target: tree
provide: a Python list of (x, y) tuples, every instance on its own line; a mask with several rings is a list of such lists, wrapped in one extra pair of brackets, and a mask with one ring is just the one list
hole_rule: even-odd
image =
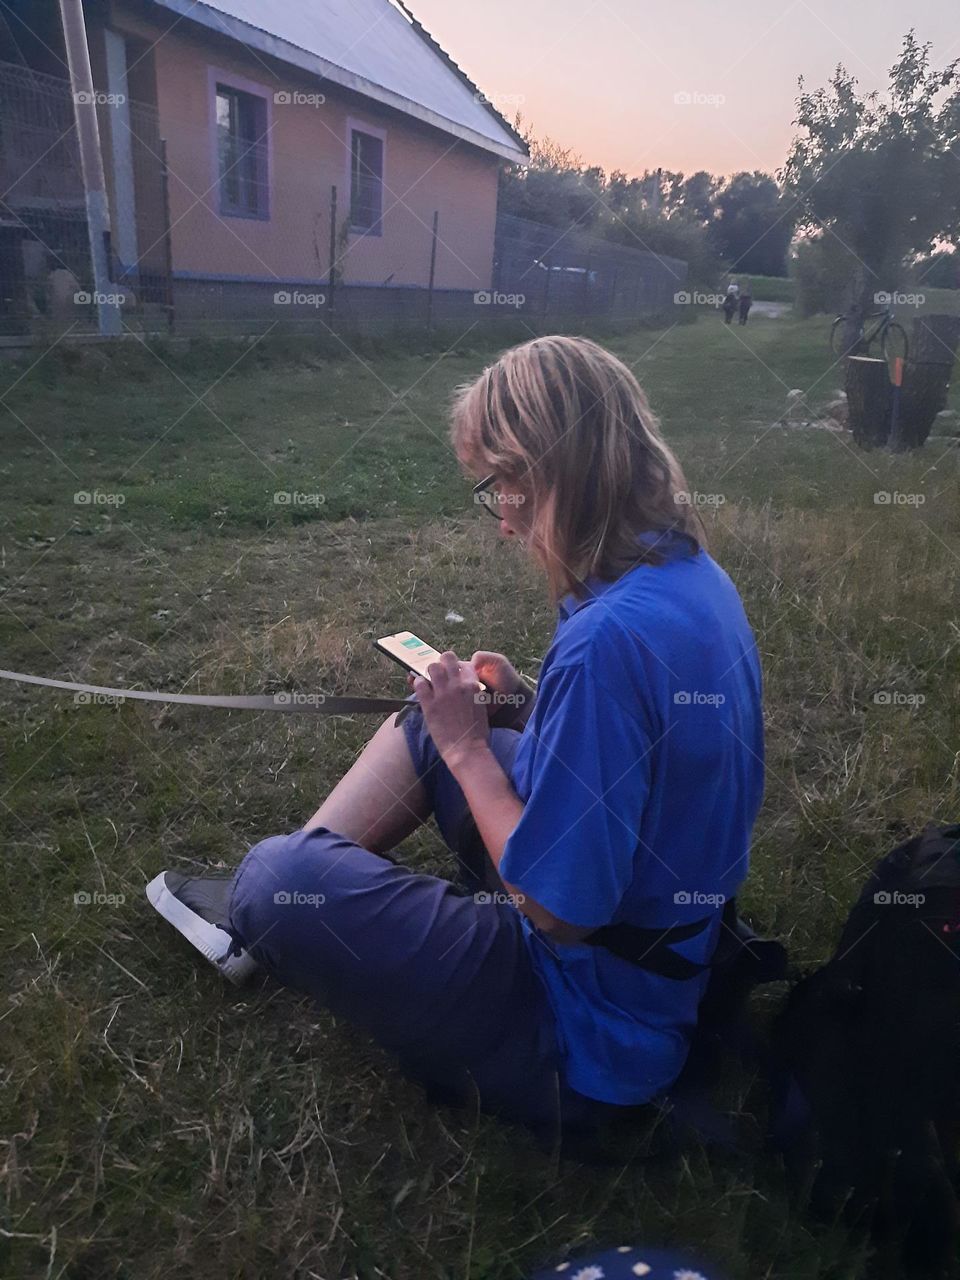
[(856, 80), (839, 65), (828, 87), (806, 93), (801, 79), (795, 123), (798, 127), (784, 170), (785, 184), (796, 201), (802, 230), (835, 239), (842, 245), (849, 301), (867, 309), (878, 291), (892, 292), (902, 281), (908, 260), (931, 252), (939, 241), (955, 242), (960, 223), (960, 59), (939, 70), (930, 69), (930, 44), (919, 44), (912, 30), (904, 39), (886, 94), (859, 94)]
[(715, 202), (718, 189), (721, 184), (719, 179), (705, 171), (698, 171), (685, 179), (682, 174), (677, 197), (679, 208), (692, 219), (706, 226), (712, 224), (716, 214)]
[(659, 169), (633, 178), (616, 169), (608, 175), (600, 167), (586, 165), (580, 156), (549, 139), (540, 139), (525, 129), (519, 116), (515, 124), (528, 146), (531, 158), (526, 166), (504, 169), (500, 192), (500, 211), (560, 228), (576, 227), (628, 247), (678, 258), (688, 262), (690, 283), (714, 283), (720, 267), (707, 233), (703, 209), (716, 183), (708, 174), (695, 175), (688, 192), (685, 175)]
[(518, 115), (515, 124), (528, 146), (531, 158), (525, 167), (509, 166), (504, 169), (501, 176), (500, 207), (502, 211), (535, 221), (559, 227), (576, 226), (589, 230), (597, 220), (604, 177), (602, 169), (586, 167), (580, 155), (548, 138), (539, 139), (530, 130), (524, 130), (522, 118)]
[(793, 201), (785, 201), (777, 184), (770, 176), (760, 172), (742, 172), (736, 174), (714, 194), (715, 216), (711, 224), (711, 234), (720, 252), (733, 271), (773, 276), (785, 276), (787, 272), (787, 253), (793, 233)]

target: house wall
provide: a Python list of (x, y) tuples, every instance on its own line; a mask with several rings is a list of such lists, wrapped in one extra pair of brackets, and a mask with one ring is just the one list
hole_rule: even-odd
[[(338, 87), (272, 66), (234, 44), (193, 34), (185, 21), (166, 34), (135, 11), (115, 4), (110, 26), (152, 45), (160, 134), (166, 138), (173, 268), (176, 274), (295, 283), (326, 280), (329, 262), (331, 187), (338, 190), (338, 232), (342, 232), (349, 205), (349, 121), (386, 135), (382, 235), (340, 234), (337, 252), (343, 283), (425, 286), (429, 279), (433, 215), (440, 212), (435, 287), (473, 291), (488, 288), (491, 279), (500, 160), (371, 102), (353, 98)], [(266, 97), (268, 117), (269, 216), (263, 220), (225, 215), (220, 208), (214, 125), (214, 90), (218, 79)], [(326, 95), (323, 105), (273, 100), (278, 91)]]

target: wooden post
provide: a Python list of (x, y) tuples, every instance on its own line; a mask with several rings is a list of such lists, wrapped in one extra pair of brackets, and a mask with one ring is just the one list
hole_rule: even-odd
[(433, 325), (434, 290), (437, 252), (439, 212), (435, 210), (433, 218), (432, 236), (429, 278), (427, 312), (427, 325), (428, 331), (432, 331)]
[(916, 317), (910, 342), (909, 360), (923, 363), (939, 363), (952, 366), (956, 357), (958, 341), (960, 337), (960, 316), (941, 314), (929, 314)]
[(951, 375), (960, 336), (960, 317), (944, 315), (928, 315), (915, 318), (904, 378), (900, 414), (901, 423), (899, 444), (900, 448), (919, 448), (925, 443), (938, 413), (946, 407)]
[(890, 431), (891, 403), (891, 385), (886, 360), (860, 356), (852, 356), (847, 360), (846, 381), (850, 426), (856, 443), (865, 449), (885, 445)]

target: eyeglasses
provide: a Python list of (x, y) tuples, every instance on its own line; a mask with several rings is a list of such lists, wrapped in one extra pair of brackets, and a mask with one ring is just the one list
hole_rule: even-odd
[(479, 504), (495, 519), (499, 522), (501, 517), (498, 509), (499, 505), (499, 495), (496, 490), (496, 475), (490, 475), (479, 482), (473, 489), (474, 501)]

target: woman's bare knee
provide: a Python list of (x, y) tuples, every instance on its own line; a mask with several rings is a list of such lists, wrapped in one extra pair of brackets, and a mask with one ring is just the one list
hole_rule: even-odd
[(321, 826), (343, 835), (374, 852), (384, 852), (396, 846), (429, 817), (429, 806), (425, 790), (415, 771), (402, 727), (396, 725), (396, 716), (390, 716), (376, 731), (354, 763), (304, 827), (308, 831)]

